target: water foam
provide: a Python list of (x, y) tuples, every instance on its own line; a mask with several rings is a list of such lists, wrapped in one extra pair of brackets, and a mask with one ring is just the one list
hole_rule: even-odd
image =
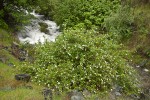
[[(58, 32), (59, 28), (55, 22), (53, 21), (48, 20), (44, 20), (43, 15), (40, 15), (36, 13), (35, 12), (34, 10), (33, 12), (29, 14), (33, 15), (36, 19), (32, 19), (30, 24), (29, 25), (24, 27), (24, 30), (22, 30), (18, 33), (18, 37), (20, 41), (20, 42), (24, 43), (28, 42), (30, 44), (40, 43), (44, 43), (46, 41), (52, 41), (54, 42), (56, 37), (60, 34), (59, 30)], [(40, 27), (39, 23), (43, 23), (47, 24), (48, 28), (47, 26), (48, 33), (45, 33), (40, 31)]]

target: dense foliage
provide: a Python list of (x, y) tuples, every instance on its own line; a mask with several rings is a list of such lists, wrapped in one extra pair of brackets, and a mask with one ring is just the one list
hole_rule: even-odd
[(58, 0), (54, 1), (55, 0), (49, 0), (53, 3), (51, 3), (53, 6), (52, 12), (53, 10), (53, 14), (52, 14), (55, 21), (60, 25), (61, 25), (66, 28), (67, 27), (71, 27), (77, 25), (84, 27), (88, 29), (89, 29), (94, 26), (101, 27), (104, 21), (104, 19), (108, 17), (111, 13), (116, 11), (119, 8), (120, 4), (120, 0), (63, 0), (63, 3), (62, 0)]
[(28, 65), (21, 67), (21, 70), (31, 74), (34, 76), (33, 81), (35, 81), (39, 83), (39, 84), (43, 84), (52, 88), (58, 88), (59, 90), (78, 89), (80, 90), (87, 89), (91, 91), (97, 91), (104, 92), (108, 91), (113, 88), (113, 86), (117, 85), (122, 87), (124, 92), (136, 92), (137, 83), (135, 75), (136, 75), (134, 70), (126, 63), (126, 59), (128, 55), (127, 51), (123, 50), (121, 50), (121, 46), (116, 44), (114, 40), (110, 40), (110, 39), (109, 35), (101, 35), (96, 36), (97, 33), (93, 30), (94, 31), (78, 30), (67, 30), (63, 33), (65, 34), (60, 35), (56, 41), (57, 42), (51, 43), (45, 43), (44, 45), (40, 45), (36, 46), (36, 59), (33, 65)]
[(134, 16), (132, 15), (133, 13), (133, 9), (131, 7), (127, 6), (123, 6), (119, 9), (118, 9), (116, 13), (112, 13), (109, 17), (105, 19), (104, 24), (104, 26), (107, 31), (111, 36), (112, 34), (112, 38), (116, 40), (117, 41), (129, 39), (131, 36), (133, 31), (135, 31), (134, 27), (133, 23), (134, 25)]
[[(118, 44), (120, 40), (121, 41), (128, 38), (132, 35), (133, 30), (136, 26), (134, 22), (136, 18), (132, 14), (132, 9), (128, 6), (122, 6), (120, 1), (127, 1), (125, 0), (62, 0), (22, 0), (0, 0), (0, 27), (7, 29), (11, 26), (13, 28), (17, 28), (28, 22), (31, 17), (25, 11), (35, 8), (37, 13), (44, 14), (48, 19), (52, 19), (58, 23), (61, 27), (63, 32), (57, 39), (53, 44), (48, 42), (42, 45), (38, 44), (32, 51), (32, 48), (29, 49), (29, 54), (36, 57), (32, 61), (33, 64), (29, 63), (25, 63), (22, 67), (19, 66), (22, 72), (30, 73), (33, 77), (33, 81), (37, 82), (40, 84), (53, 88), (57, 88), (61, 91), (71, 89), (77, 89), (81, 90), (86, 89), (90, 91), (106, 92), (112, 89), (116, 86), (119, 86), (123, 88), (123, 92), (127, 93), (132, 92), (137, 92), (137, 86), (138, 82), (136, 78), (136, 73), (130, 65), (129, 67), (127, 60), (128, 56), (128, 52), (122, 49), (123, 46)], [(41, 29), (39, 30), (43, 31), (48, 27), (40, 22)], [(106, 33), (104, 34), (98, 34), (100, 33)], [(32, 53), (35, 52), (35, 54)]]
[(28, 23), (32, 17), (31, 17), (29, 13), (26, 12), (30, 12), (34, 9), (42, 9), (43, 11), (45, 10), (44, 7), (51, 7), (49, 6), (47, 1), (48, 1), (50, 0), (45, 0), (41, 2), (41, 0), (1, 0), (0, 3), (0, 27), (6, 29), (10, 28), (14, 30), (18, 30), (18, 29), (22, 28), (23, 25), (28, 24)]
[(17, 30), (23, 26), (23, 24), (27, 24), (28, 23), (30, 18), (32, 17), (30, 16), (26, 13), (26, 10), (30, 10), (36, 3), (37, 5), (38, 0), (33, 0), (35, 1), (29, 0), (1, 0), (0, 3), (0, 27), (6, 29), (10, 28), (16, 30), (17, 28)]

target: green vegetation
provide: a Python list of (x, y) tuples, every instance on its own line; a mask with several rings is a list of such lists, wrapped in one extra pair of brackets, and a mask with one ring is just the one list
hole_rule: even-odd
[(24, 84), (26, 83), (16, 81), (14, 78), (15, 73), (18, 73), (15, 71), (18, 71), (14, 68), (16, 67), (14, 66), (11, 67), (6, 64), (4, 64), (0, 62), (0, 99), (4, 100), (8, 100), (9, 97), (9, 100), (42, 100), (43, 98), (43, 97), (39, 91), (43, 88), (39, 87), (36, 87), (38, 86), (32, 84), (32, 85), (29, 84), (31, 83), (26, 84), (31, 86), (34, 88), (32, 90), (25, 87)]
[(39, 23), (40, 27), (40, 31), (46, 33), (46, 34), (50, 31), (46, 28), (48, 28), (48, 25), (45, 23)]
[[(31, 0), (0, 0), (0, 29), (0, 40), (0, 99), (5, 100), (10, 96), (10, 100), (40, 100), (44, 97), (39, 93), (43, 88), (43, 86), (66, 93), (67, 92), (74, 89), (83, 91), (82, 90), (86, 89), (95, 95), (100, 95), (95, 93), (108, 93), (117, 86), (122, 88), (121, 92), (125, 94), (125, 96), (131, 94), (137, 94), (141, 88), (138, 87), (145, 82), (139, 82), (139, 76), (134, 67), (139, 65), (141, 69), (145, 68), (150, 70), (150, 33), (150, 2), (146, 0), (84, 0), (34, 0), (34, 2)], [(21, 29), (23, 25), (28, 23), (31, 16), (26, 14), (25, 10), (31, 11), (34, 8), (38, 12), (45, 15), (47, 19), (51, 19), (61, 26), (62, 34), (57, 38), (55, 42), (47, 42), (44, 44), (37, 44), (34, 46), (27, 44), (19, 45), (19, 48), (27, 50), (32, 60), (28, 58), (25, 62), (20, 62), (15, 55), (11, 55), (13, 50), (11, 47), (13, 42), (17, 40), (14, 34), (10, 29), (14, 31)], [(13, 76), (18, 73), (29, 73), (32, 77), (32, 82), (27, 83), (34, 89), (32, 90), (25, 88), (25, 83), (16, 81)], [(44, 23), (39, 23), (41, 31), (47, 33), (47, 25)], [(53, 98), (58, 100), (62, 100), (64, 94)], [(146, 87), (150, 87), (149, 83)], [(37, 84), (42, 85), (37, 87)], [(121, 100), (125, 98), (120, 97)], [(28, 92), (30, 95), (27, 96)], [(9, 30), (9, 32), (5, 31)]]
[(34, 81), (52, 88), (58, 88), (61, 92), (63, 88), (63, 90), (74, 89), (78, 89), (80, 90), (87, 89), (91, 91), (97, 91), (104, 92), (108, 91), (113, 88), (114, 85), (118, 85), (122, 87), (123, 87), (123, 91), (126, 93), (133, 92), (137, 92), (136, 88), (138, 84), (137, 80), (136, 79), (136, 75), (134, 69), (132, 69), (132, 67), (128, 65), (125, 58), (128, 58), (128, 54), (126, 50), (121, 50), (122, 46), (121, 45), (117, 45), (114, 40), (110, 40), (110, 39), (109, 35), (97, 35), (93, 29), (93, 31), (79, 30), (73, 30), (72, 29), (64, 31), (64, 34), (60, 35), (54, 43), (45, 43), (44, 45), (40, 45), (36, 46), (36, 50), (35, 51), (36, 55), (36, 59), (33, 65), (34, 66), (22, 65), (24, 66), (20, 69), (34, 76), (33, 82)]
[(0, 45), (6, 46), (10, 46), (11, 42), (12, 44), (13, 38), (11, 36), (12, 34), (7, 32), (4, 30), (0, 28)]
[(8, 29), (10, 28), (14, 30), (18, 30), (22, 25), (28, 22), (29, 16), (28, 17), (25, 13), (25, 9), (24, 8), (28, 9), (30, 1), (29, 3), (29, 0), (10, 0), (12, 1), (8, 0), (1, 0), (0, 3), (0, 27), (5, 28), (3, 29)]
[[(120, 0), (64, 0), (63, 2), (60, 0), (55, 0), (58, 2), (56, 3), (52, 3), (54, 4), (53, 11), (53, 17), (56, 22), (64, 28), (68, 27), (72, 27), (76, 25), (81, 27), (85, 27), (86, 29), (90, 29), (95, 26), (98, 27), (102, 28), (103, 23), (105, 18), (107, 18), (111, 13), (116, 11), (119, 8), (120, 4)], [(54, 2), (54, 0), (50, 0), (53, 2)]]
[[(16, 67), (17, 66), (21, 65), (20, 64), (19, 60), (12, 55), (11, 50), (12, 52), (11, 46), (12, 42), (16, 39), (12, 39), (15, 38), (9, 33), (8, 32), (1, 29), (0, 30), (0, 37), (1, 35), (0, 42), (0, 99), (3, 100), (35, 100), (40, 100), (44, 99), (44, 98), (40, 92), (41, 91), (43, 87), (37, 85), (32, 83), (25, 83), (21, 81), (16, 81), (14, 78), (14, 76), (18, 73), (19, 73)], [(25, 87), (27, 86), (29, 86), (33, 87), (33, 89), (29, 89)]]
[(132, 33), (134, 30), (133, 31), (134, 16), (132, 16), (133, 10), (132, 8), (127, 5), (128, 6), (124, 6), (119, 9), (118, 9), (116, 13), (112, 13), (112, 15), (106, 19), (104, 23), (104, 27), (105, 27), (107, 31), (112, 37), (113, 38), (118, 41), (121, 41), (129, 39), (131, 37)]

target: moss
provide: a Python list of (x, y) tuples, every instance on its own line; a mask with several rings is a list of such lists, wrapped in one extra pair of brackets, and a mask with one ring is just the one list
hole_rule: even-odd
[(45, 33), (48, 34), (49, 32), (49, 31), (48, 28), (47, 30), (48, 26), (46, 23), (40, 22), (39, 23), (40, 27), (40, 31)]

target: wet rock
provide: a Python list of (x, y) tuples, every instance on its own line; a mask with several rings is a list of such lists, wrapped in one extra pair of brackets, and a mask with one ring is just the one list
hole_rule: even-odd
[(49, 32), (48, 28), (47, 30), (48, 26), (46, 23), (41, 22), (37, 23), (40, 25), (40, 31), (45, 33), (46, 34), (50, 33)]
[(29, 82), (31, 77), (30, 75), (26, 74), (17, 74), (16, 76), (15, 74), (15, 79), (19, 81)]
[(82, 93), (76, 90), (72, 91), (67, 94), (67, 100), (84, 100), (84, 97)]
[(42, 93), (44, 96), (44, 100), (53, 100), (53, 95), (52, 90), (51, 90), (47, 88), (45, 88), (45, 90), (44, 88)]
[(28, 34), (23, 33), (20, 35), (24, 38), (30, 37), (27, 35)]
[(21, 61), (27, 60), (26, 59), (28, 55), (27, 51), (19, 47), (19, 44), (18, 44), (14, 42), (11, 47), (12, 51), (11, 49), (12, 56), (13, 55)]

